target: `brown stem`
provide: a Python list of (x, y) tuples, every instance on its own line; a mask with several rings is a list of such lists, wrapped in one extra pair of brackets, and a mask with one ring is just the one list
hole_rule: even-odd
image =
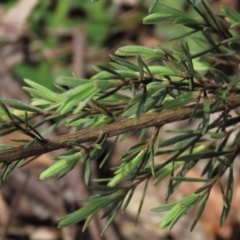
[[(0, 162), (6, 163), (10, 163), (17, 160), (35, 156), (38, 155), (77, 144), (85, 143), (90, 141), (94, 141), (98, 138), (100, 134), (107, 133), (109, 138), (111, 137), (122, 134), (132, 131), (138, 130), (155, 126), (162, 126), (162, 125), (182, 120), (188, 119), (191, 115), (194, 109), (194, 105), (191, 105), (172, 110), (166, 110), (159, 113), (153, 114), (147, 114), (139, 118), (138, 122), (134, 119), (124, 119), (105, 126), (99, 127), (98, 128), (82, 130), (78, 132), (59, 136), (51, 139), (47, 139), (47, 143), (36, 142), (29, 146), (22, 146), (6, 150), (0, 151)], [(226, 105), (229, 109), (233, 109), (240, 106), (240, 95), (234, 94), (230, 94), (227, 103), (218, 107), (218, 108), (215, 112), (221, 111), (226, 109)], [(202, 112), (203, 108), (203, 104), (199, 104), (197, 112)]]

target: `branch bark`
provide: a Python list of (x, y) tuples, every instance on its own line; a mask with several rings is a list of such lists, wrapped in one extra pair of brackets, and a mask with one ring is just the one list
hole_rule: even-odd
[[(5, 163), (10, 163), (17, 160), (37, 156), (49, 152), (63, 148), (69, 147), (76, 143), (80, 144), (96, 140), (102, 132), (108, 133), (108, 137), (111, 137), (122, 134), (132, 131), (155, 126), (161, 126), (165, 124), (187, 119), (191, 116), (194, 108), (194, 104), (188, 106), (177, 109), (171, 110), (165, 110), (159, 113), (153, 114), (147, 114), (139, 118), (138, 122), (134, 119), (124, 119), (105, 126), (99, 127), (98, 128), (82, 130), (78, 132), (70, 134), (62, 135), (51, 139), (47, 139), (47, 143), (43, 143), (37, 142), (29, 146), (24, 146), (16, 147), (11, 149), (0, 151), (0, 162)], [(230, 94), (227, 103), (218, 107), (215, 112), (221, 111), (227, 108), (229, 109), (233, 109), (240, 106), (240, 95), (236, 94)], [(203, 110), (203, 104), (199, 104), (197, 111), (200, 114)]]

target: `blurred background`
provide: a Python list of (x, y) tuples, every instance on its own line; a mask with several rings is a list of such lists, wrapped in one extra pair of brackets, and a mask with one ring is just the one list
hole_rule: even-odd
[[(151, 0), (103, 0), (93, 3), (89, 0), (0, 0), (0, 97), (16, 98), (23, 101), (30, 102), (29, 96), (22, 90), (23, 78), (28, 78), (53, 90), (57, 91), (53, 81), (61, 76), (76, 76), (82, 78), (90, 78), (94, 73), (93, 66), (106, 65), (109, 60), (109, 54), (114, 54), (115, 50), (121, 46), (130, 45), (141, 45), (155, 48), (170, 38), (182, 33), (182, 29), (178, 27), (143, 25), (141, 20), (148, 14), (148, 10)], [(125, 214), (119, 215), (104, 235), (100, 237), (101, 230), (106, 223), (107, 219), (100, 220), (101, 215), (91, 223), (89, 228), (86, 232), (82, 233), (83, 222), (75, 226), (57, 230), (57, 219), (81, 207), (80, 203), (75, 200), (91, 195), (83, 181), (83, 173), (81, 164), (59, 181), (55, 179), (42, 182), (38, 180), (39, 173), (55, 161), (51, 159), (56, 153), (43, 155), (24, 167), (14, 170), (6, 179), (0, 189), (0, 235), (3, 240), (12, 240), (16, 239), (29, 240), (133, 240), (195, 240), (240, 239), (240, 210), (239, 206), (240, 194), (237, 173), (232, 210), (228, 219), (223, 227), (219, 229), (219, 220), (222, 209), (222, 197), (218, 188), (213, 188), (207, 207), (199, 223), (193, 232), (189, 232), (191, 224), (195, 217), (194, 212), (180, 220), (171, 233), (161, 229), (156, 225), (163, 215), (151, 212), (150, 209), (163, 203), (167, 182), (163, 182), (155, 188), (150, 184), (138, 225), (134, 226), (134, 220), (142, 194), (143, 186), (139, 186)], [(137, 143), (137, 137), (131, 137), (120, 144), (113, 153), (109, 165), (99, 171), (97, 160), (92, 166), (92, 177), (96, 178), (110, 174), (108, 168), (117, 164), (118, 159), (129, 146)], [(201, 185), (194, 183), (183, 183), (171, 200), (175, 201), (192, 192)], [(215, 10), (219, 13), (219, 6), (224, 4), (240, 11), (240, 2), (236, 0), (214, 0), (209, 1)], [(173, 7), (187, 11), (189, 7), (184, 0), (166, 1), (160, 1)], [(22, 138), (21, 133), (15, 132), (10, 135), (0, 138), (0, 143), (9, 143), (8, 138)], [(67, 133), (69, 129), (61, 128), (51, 135), (55, 136)], [(201, 174), (196, 170), (191, 170), (188, 177), (197, 177)], [(160, 161), (164, 159), (155, 159)]]

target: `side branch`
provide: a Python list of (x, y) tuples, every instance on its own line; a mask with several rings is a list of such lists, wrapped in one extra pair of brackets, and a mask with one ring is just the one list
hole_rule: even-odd
[[(49, 152), (63, 148), (71, 146), (77, 143), (79, 144), (88, 142), (93, 141), (97, 139), (101, 133), (106, 132), (110, 138), (111, 137), (122, 134), (132, 131), (155, 126), (161, 126), (165, 124), (187, 119), (191, 116), (195, 105), (190, 105), (178, 109), (165, 111), (155, 114), (146, 114), (138, 119), (137, 123), (135, 119), (124, 119), (108, 125), (92, 129), (82, 130), (78, 132), (70, 134), (62, 135), (51, 139), (47, 139), (47, 143), (42, 143), (36, 142), (29, 146), (24, 146), (16, 147), (11, 149), (0, 151), (0, 162), (6, 163), (10, 163), (17, 160), (40, 155)], [(240, 95), (235, 94), (231, 94), (228, 99), (228, 102), (224, 105), (219, 106), (215, 111), (216, 112), (224, 110), (227, 106), (230, 110), (240, 106)], [(203, 105), (200, 103), (197, 112), (200, 113), (203, 111)]]

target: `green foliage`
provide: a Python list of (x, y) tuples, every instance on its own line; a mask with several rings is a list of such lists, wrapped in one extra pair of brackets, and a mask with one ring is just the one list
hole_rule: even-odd
[[(239, 66), (240, 62), (239, 45), (239, 29), (240, 15), (235, 11), (225, 6), (221, 6), (222, 16), (215, 14), (206, 0), (198, 1), (186, 0), (190, 8), (190, 14), (163, 4), (159, 1), (153, 1), (150, 7), (150, 14), (143, 19), (144, 24), (167, 24), (180, 25), (184, 30), (184, 34), (174, 36), (168, 44), (162, 44), (153, 49), (142, 46), (125, 46), (118, 49), (115, 56), (111, 56), (111, 61), (107, 67), (96, 66), (97, 73), (90, 79), (81, 79), (73, 77), (63, 77), (56, 80), (57, 91), (45, 87), (35, 82), (35, 79), (25, 81), (29, 87), (23, 87), (32, 97), (31, 105), (8, 99), (1, 99), (0, 120), (0, 136), (5, 135), (17, 129), (32, 138), (24, 148), (25, 153), (29, 148), (28, 155), (19, 155), (25, 157), (5, 158), (3, 157), (13, 149), (8, 145), (0, 145), (0, 159), (2, 159), (3, 178), (27, 157), (36, 157), (30, 147), (39, 147), (39, 154), (57, 149), (68, 147), (68, 151), (56, 157), (56, 163), (39, 175), (42, 180), (53, 177), (62, 177), (73, 169), (80, 160), (85, 166), (84, 178), (87, 185), (91, 182), (90, 162), (104, 154), (108, 137), (115, 137), (113, 147), (122, 139), (136, 133), (139, 134), (139, 142), (127, 150), (120, 160), (121, 164), (112, 169), (113, 177), (95, 180), (102, 183), (90, 188), (100, 193), (83, 200), (89, 204), (61, 219), (58, 227), (64, 227), (85, 220), (84, 231), (100, 209), (104, 209), (103, 217), (109, 216), (109, 220), (102, 232), (104, 232), (119, 212), (125, 211), (139, 183), (146, 182), (136, 217), (137, 223), (149, 184), (157, 185), (165, 178), (169, 179), (166, 202), (183, 181), (202, 182), (202, 187), (192, 194), (177, 202), (165, 204), (151, 209), (156, 212), (169, 211), (158, 226), (171, 230), (180, 218), (196, 207), (199, 207), (191, 229), (195, 227), (203, 212), (212, 188), (217, 183), (221, 187), (223, 198), (223, 207), (220, 225), (225, 222), (229, 213), (233, 194), (233, 166), (240, 149), (239, 138), (239, 113), (236, 109), (240, 104)], [(161, 126), (168, 123), (185, 119), (196, 125), (195, 129), (181, 129), (171, 130), (174, 136), (166, 140), (161, 140)], [(61, 125), (71, 128), (72, 133), (53, 142), (43, 137)], [(53, 26), (59, 25), (66, 14), (67, 3), (59, 1), (56, 15), (52, 19), (49, 15), (46, 19)], [(201, 161), (205, 165), (201, 178), (189, 178), (185, 175)], [(35, 129), (50, 120), (57, 122), (41, 134)], [(227, 186), (225, 192), (220, 179), (229, 170)], [(168, 160), (156, 164), (154, 156), (169, 156)], [(148, 127), (154, 127), (155, 131), (149, 139), (146, 135)], [(32, 120), (40, 114), (45, 118), (37, 124)], [(236, 70), (229, 76), (225, 68), (230, 65)], [(102, 160), (100, 167), (104, 165), (110, 156), (109, 152)], [(85, 3), (78, 1), (73, 4), (84, 5), (90, 13), (90, 7)], [(100, 14), (106, 14), (99, 10), (93, 18), (97, 19)], [(210, 118), (214, 112), (222, 112), (215, 118)], [(85, 142), (91, 142), (88, 146), (81, 144)], [(92, 25), (89, 31), (98, 28)], [(19, 142), (26, 144), (24, 140), (18, 139)], [(235, 114), (229, 115), (230, 109)], [(198, 46), (190, 44), (194, 41)], [(93, 4), (93, 9), (97, 6)]]
[(153, 208), (152, 211), (159, 212), (165, 211), (169, 211), (167, 215), (160, 221), (159, 226), (162, 228), (167, 228), (167, 226), (170, 231), (172, 228), (179, 219), (180, 218), (184, 215), (190, 212), (198, 203), (201, 199), (202, 198), (201, 194), (194, 194), (192, 195), (191, 195), (182, 199), (181, 201), (163, 205), (159, 207)]

